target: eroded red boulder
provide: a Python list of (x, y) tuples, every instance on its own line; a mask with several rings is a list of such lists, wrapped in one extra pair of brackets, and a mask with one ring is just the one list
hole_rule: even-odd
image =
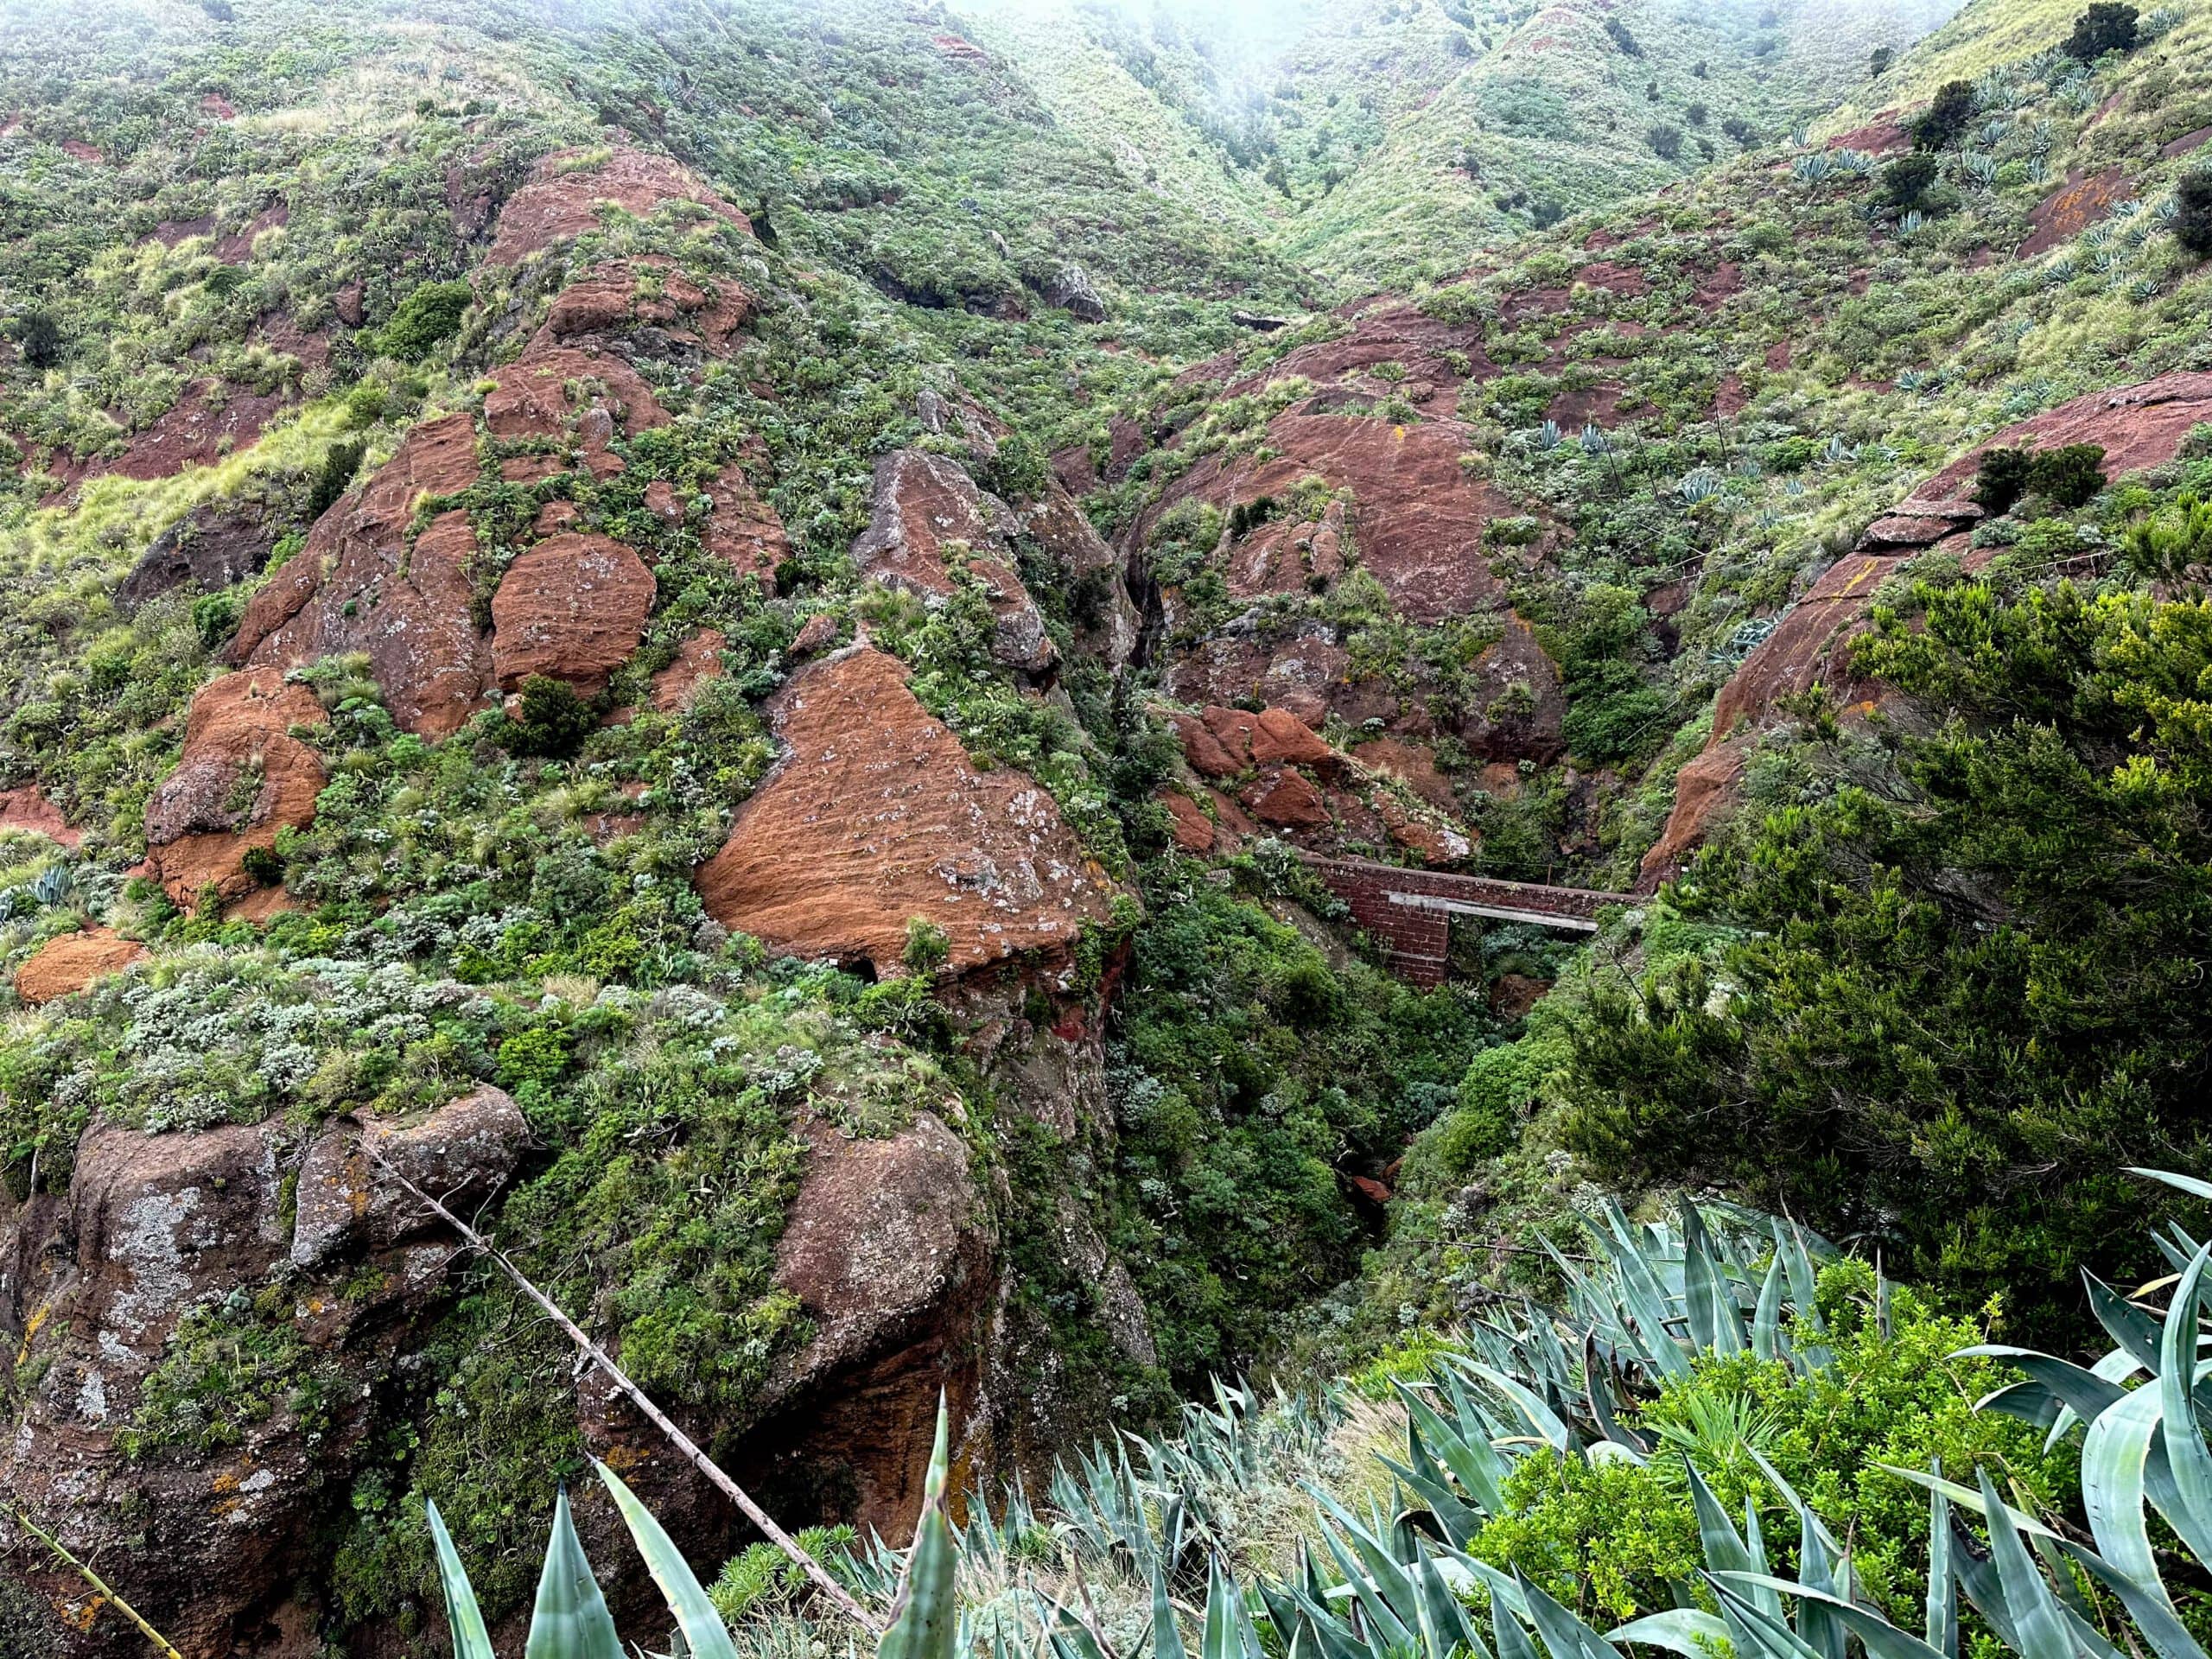
[(770, 719), (785, 754), (768, 779), (739, 810), (724, 847), (696, 872), (696, 886), (715, 919), (759, 937), (772, 950), (807, 957), (867, 961), (880, 972), (899, 971), (912, 918), (942, 928), (950, 946), (945, 969), (955, 974), (1026, 951), (1063, 959), (1084, 925), (1105, 919), (1115, 887), (1084, 852), (1049, 793), (1023, 773), (1007, 767), (979, 770), (955, 735), (917, 702), (895, 658), (859, 645), (808, 664), (770, 701)]
[(533, 675), (564, 680), (583, 696), (595, 694), (637, 647), (652, 610), (656, 588), (653, 575), (633, 550), (604, 535), (565, 532), (533, 545), (510, 565), (493, 598), (491, 656), (493, 674), (502, 690), (512, 691)]
[(310, 689), (285, 680), (281, 671), (256, 667), (226, 675), (200, 690), (191, 707), (178, 766), (157, 788), (144, 810), (149, 867), (175, 903), (189, 908), (210, 888), (223, 901), (236, 898), (257, 884), (245, 870), (248, 852), (272, 848), (281, 829), (310, 824), (327, 775), (317, 753), (288, 732), (291, 727), (320, 724), (327, 716)]

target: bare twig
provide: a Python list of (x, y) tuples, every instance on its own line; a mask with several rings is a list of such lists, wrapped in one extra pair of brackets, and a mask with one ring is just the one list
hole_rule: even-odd
[(649, 1397), (582, 1329), (577, 1325), (502, 1252), (445, 1205), (410, 1181), (372, 1147), (367, 1154), (377, 1167), (456, 1230), (471, 1247), (495, 1264), (563, 1331), (586, 1357), (599, 1367), (678, 1451), (736, 1504), (740, 1510), (845, 1614), (874, 1634), (881, 1635), (884, 1623), (866, 1609), (762, 1509)]
[(134, 1624), (164, 1659), (183, 1659), (173, 1644), (86, 1564), (79, 1560), (56, 1539), (36, 1524), (25, 1511), (18, 1508), (12, 1512), (18, 1525), (41, 1542), (79, 1576), (98, 1594)]

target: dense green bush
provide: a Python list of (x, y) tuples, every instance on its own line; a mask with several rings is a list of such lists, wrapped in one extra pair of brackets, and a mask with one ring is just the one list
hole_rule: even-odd
[(1192, 880), (1187, 870), (1160, 869), (1147, 883), (1150, 918), (1136, 936), (1109, 1053), (1122, 1123), (1116, 1242), (1144, 1294), (1165, 1366), (1181, 1385), (1251, 1363), (1278, 1336), (1280, 1320), (1355, 1269), (1367, 1230), (1344, 1184), (1346, 1174), (1374, 1173), (1446, 1104), (1487, 1025), (1459, 991), (1416, 992), (1361, 963), (1334, 967), (1297, 929), (1270, 917), (1260, 901)]
[(2184, 175), (2175, 187), (2174, 197), (2176, 210), (2172, 228), (2177, 243), (2188, 252), (2200, 258), (2212, 258), (2212, 171), (2198, 170)]
[(1977, 111), (1974, 86), (1964, 80), (1951, 80), (1939, 87), (1928, 110), (1916, 119), (1912, 129), (1916, 149), (1938, 150), (1953, 143), (1961, 136)]
[(2008, 1327), (2048, 1333), (2075, 1316), (2079, 1266), (2113, 1277), (2152, 1268), (2135, 1243), (2151, 1202), (2118, 1172), (2126, 1165), (2199, 1168), (2212, 1151), (2201, 1112), (2212, 1014), (2196, 982), (2201, 941), (2212, 924), (2206, 686), (2212, 678), (2212, 602), (2056, 590), (2010, 599), (1981, 582), (1923, 582), (1853, 652), (1853, 667), (1949, 715), (1926, 734), (1896, 728), (1870, 753), (1836, 731), (1813, 746), (1825, 783), (1793, 785), (1803, 801), (1746, 815), (1695, 867), (1679, 893), (1693, 911), (1747, 930), (1715, 958), (1651, 975), (1634, 995), (1597, 994), (1567, 1072), (1571, 1143), (1617, 1180), (1716, 1181), (1791, 1211), (1834, 1236), (1873, 1238), (1959, 1307), (1998, 1298)]
[(2097, 0), (2076, 18), (2063, 48), (2069, 54), (2087, 63), (2109, 52), (2131, 50), (2137, 42), (2139, 12), (2135, 6), (2113, 0)]
[(2041, 1435), (2027, 1425), (1973, 1408), (2008, 1375), (1993, 1360), (1956, 1357), (1986, 1337), (1975, 1322), (1936, 1313), (1910, 1289), (1893, 1288), (1878, 1318), (1873, 1272), (1864, 1261), (1845, 1261), (1821, 1273), (1818, 1297), (1836, 1361), (1831, 1369), (1803, 1372), (1746, 1354), (1704, 1357), (1687, 1380), (1668, 1381), (1633, 1421), (1661, 1449), (1649, 1462), (1534, 1457), (1516, 1464), (1503, 1490), (1511, 1510), (1489, 1522), (1471, 1546), (1477, 1559), (1523, 1573), (1583, 1617), (1605, 1624), (1675, 1606), (1677, 1585), (1695, 1581), (1703, 1552), (1683, 1460), (1686, 1457), (1731, 1516), (1740, 1517), (1746, 1500), (1759, 1512), (1770, 1550), (1790, 1559), (1797, 1525), (1752, 1454), (1764, 1458), (1839, 1535), (1852, 1538), (1853, 1564), (1872, 1600), (1902, 1625), (1916, 1624), (1927, 1573), (1926, 1497), (1876, 1466), (1993, 1470), (2040, 1506), (2065, 1503), (2075, 1482), (2073, 1448), (2041, 1449)]

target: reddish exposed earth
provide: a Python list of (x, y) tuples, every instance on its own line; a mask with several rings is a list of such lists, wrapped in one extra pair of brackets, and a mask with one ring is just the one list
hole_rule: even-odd
[(318, 755), (288, 728), (323, 723), (325, 712), (311, 689), (285, 681), (281, 671), (264, 667), (234, 671), (209, 683), (193, 699), (180, 763), (156, 791), (144, 810), (149, 867), (175, 903), (189, 909), (210, 889), (219, 901), (238, 898), (257, 884), (245, 870), (248, 851), (273, 848), (280, 829), (311, 823), (327, 775)]
[(120, 938), (111, 929), (104, 926), (50, 938), (17, 969), (13, 983), (22, 1001), (35, 1006), (81, 990), (99, 980), (124, 969), (147, 957), (147, 949), (138, 942)]
[(2111, 166), (2087, 177), (2077, 171), (2069, 175), (2063, 185), (2031, 211), (2033, 232), (2017, 251), (2019, 257), (2034, 257), (2071, 239), (2107, 215), (2114, 203), (2134, 197), (2135, 187), (2119, 166)]
[(755, 935), (773, 951), (812, 958), (868, 961), (878, 973), (900, 972), (909, 918), (918, 918), (944, 930), (950, 947), (945, 971), (958, 974), (1020, 952), (1064, 961), (1084, 925), (1103, 922), (1116, 887), (1085, 854), (1050, 795), (1027, 776), (1007, 769), (979, 770), (955, 735), (914, 698), (898, 660), (864, 645), (810, 663), (772, 699), (768, 712), (785, 758), (737, 813), (724, 848), (698, 869), (696, 882), (709, 914), (726, 925)]
[(692, 205), (749, 234), (747, 218), (671, 159), (625, 147), (596, 163), (582, 160), (585, 152), (563, 149), (541, 158), (529, 181), (503, 207), (486, 264), (512, 265), (531, 254), (599, 227), (607, 207), (646, 218), (665, 207)]
[(1043, 617), (1016, 573), (1011, 538), (1022, 527), (1011, 509), (995, 497), (978, 490), (959, 464), (943, 455), (912, 448), (895, 451), (879, 461), (874, 473), (870, 525), (855, 541), (851, 552), (857, 569), (874, 581), (914, 594), (932, 606), (944, 604), (958, 593), (956, 568), (981, 583), (995, 619), (991, 652), (1001, 662), (1031, 673), (1043, 672), (1057, 660), (1058, 652), (1046, 632)]
[(582, 696), (595, 696), (638, 646), (652, 610), (656, 588), (652, 575), (633, 550), (603, 535), (563, 533), (537, 543), (516, 559), (503, 578), (491, 602), (493, 631), (490, 647), (493, 672), (501, 690), (513, 691), (531, 676), (543, 676), (566, 681)]

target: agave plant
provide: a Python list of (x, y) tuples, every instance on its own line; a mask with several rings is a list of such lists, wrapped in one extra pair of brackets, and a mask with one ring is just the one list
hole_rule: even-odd
[(1791, 169), (1793, 177), (1801, 183), (1815, 186), (1827, 181), (1836, 170), (1836, 163), (1830, 153), (1824, 151), (1808, 151), (1796, 156), (1792, 162)]

